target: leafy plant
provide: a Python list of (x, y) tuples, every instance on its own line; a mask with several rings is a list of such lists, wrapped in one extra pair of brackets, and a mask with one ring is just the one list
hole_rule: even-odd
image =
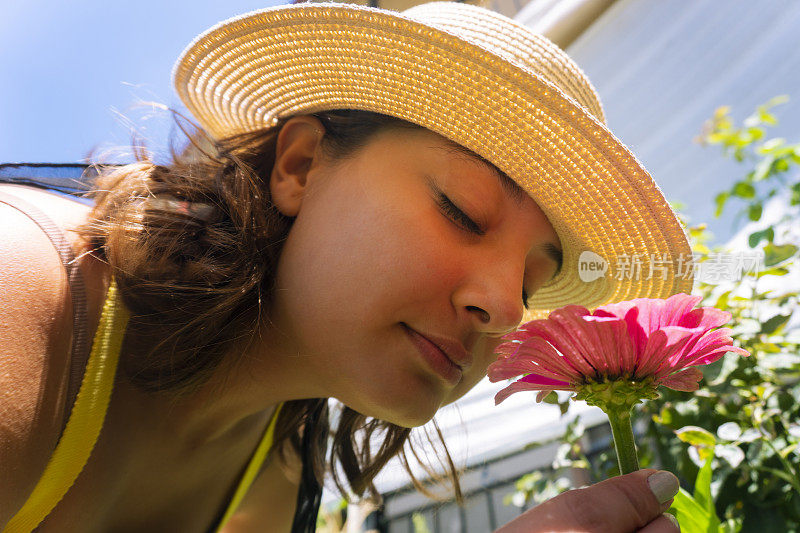
[[(743, 272), (741, 281), (725, 290), (704, 282), (697, 287), (706, 304), (731, 312), (735, 341), (753, 355), (745, 359), (730, 354), (705, 370), (705, 386), (693, 396), (666, 391), (662, 398), (643, 407), (643, 413), (649, 416), (648, 432), (661, 464), (686, 479), (695, 479), (695, 495), (699, 483), (709, 482), (709, 494), (703, 501), (715, 501), (714, 508), (725, 524), (741, 524), (742, 532), (797, 532), (800, 524), (800, 460), (797, 424), (800, 416), (800, 335), (788, 327), (800, 295), (798, 286), (774, 281), (790, 274), (795, 266), (799, 244), (787, 229), (791, 208), (798, 206), (800, 144), (789, 145), (782, 139), (765, 139), (767, 127), (778, 124), (770, 109), (787, 99), (780, 97), (763, 104), (740, 127), (734, 124), (728, 108), (719, 108), (704, 129), (702, 143), (721, 145), (724, 153), (751, 168), (742, 179), (716, 197), (717, 215), (721, 214), (731, 198), (737, 199), (750, 220), (760, 222), (766, 200), (783, 198), (786, 215), (749, 235), (748, 246), (763, 253), (763, 271)], [(688, 233), (699, 244), (694, 250), (708, 254), (706, 229), (696, 226)], [(716, 253), (737, 254), (717, 248)]]
[(688, 493), (685, 489), (681, 488), (679, 492), (675, 497), (670, 512), (674, 514), (679, 521), (682, 533), (738, 533), (741, 529), (741, 520), (730, 519), (722, 523), (717, 515), (711, 492), (712, 459), (710, 455), (704, 465), (699, 471), (695, 481), (693, 494)]
[[(787, 99), (779, 96), (762, 105), (740, 125), (735, 124), (727, 107), (718, 108), (698, 139), (702, 144), (721, 146), (723, 153), (747, 167), (743, 177), (715, 198), (717, 217), (735, 202), (746, 217), (760, 226), (747, 239), (750, 251), (764, 257), (760, 268), (739, 269), (740, 279), (731, 281), (727, 286), (700, 282), (694, 291), (705, 298), (702, 303), (730, 312), (734, 343), (753, 354), (746, 359), (731, 353), (703, 369), (704, 377), (700, 390), (692, 394), (662, 389), (661, 398), (641, 405), (637, 419), (646, 426), (638, 441), (642, 466), (656, 465), (676, 473), (691, 492), (684, 490), (676, 498), (674, 510), (685, 532), (800, 533), (800, 333), (791, 321), (800, 299), (800, 288), (791, 276), (797, 272), (800, 240), (791, 223), (800, 205), (800, 144), (789, 144), (783, 139), (767, 138), (768, 128), (778, 123), (772, 109)], [(704, 225), (686, 226), (695, 253), (701, 256), (700, 271), (718, 257), (740, 257), (743, 252), (710, 247), (711, 238)], [(529, 478), (527, 501), (540, 500), (532, 491), (550, 490), (540, 479)], [(593, 460), (586, 469), (594, 482), (608, 476)], [(763, 220), (768, 203), (784, 215)], [(545, 400), (559, 405), (563, 415), (570, 408), (553, 394)], [(569, 444), (574, 437), (567, 432), (563, 443)]]

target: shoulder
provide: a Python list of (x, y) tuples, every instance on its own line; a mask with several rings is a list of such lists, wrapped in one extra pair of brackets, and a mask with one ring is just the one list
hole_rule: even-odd
[[(0, 464), (13, 466), (8, 477), (4, 472), (4, 483), (0, 484), (0, 525), (4, 524), (24, 502), (39, 478), (60, 435), (67, 383), (67, 371), (72, 335), (72, 308), (66, 274), (56, 250), (42, 230), (28, 216), (0, 202), (0, 352), (3, 356), (0, 365)], [(37, 206), (60, 225), (79, 221), (81, 209), (69, 209), (68, 200), (25, 188), (4, 186), (3, 190)]]

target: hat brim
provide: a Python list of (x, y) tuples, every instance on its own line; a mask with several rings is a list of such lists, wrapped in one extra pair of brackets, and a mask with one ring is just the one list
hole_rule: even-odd
[[(578, 304), (593, 308), (606, 303), (642, 297), (662, 298), (678, 292), (691, 292), (692, 270), (680, 271), (692, 254), (687, 239), (677, 218), (650, 175), (623, 144), (603, 124), (555, 86), (532, 71), (469, 40), (395, 12), (346, 4), (301, 4), (260, 10), (224, 21), (198, 36), (181, 55), (173, 72), (174, 85), (184, 104), (210, 135), (220, 138), (275, 125), (280, 118), (330, 109), (363, 109), (402, 118), (441, 134), (484, 157), (523, 187), (535, 200), (556, 229), (563, 247), (563, 266), (560, 273), (532, 296), (532, 309), (524, 319), (536, 318), (566, 304)], [(596, 266), (606, 272), (587, 272), (579, 260), (584, 252), (593, 252)]]

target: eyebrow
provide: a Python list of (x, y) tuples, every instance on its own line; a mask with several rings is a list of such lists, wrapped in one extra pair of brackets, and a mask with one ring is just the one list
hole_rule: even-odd
[(467, 148), (457, 143), (446, 137), (442, 137), (449, 150), (464, 156), (476, 163), (485, 165), (498, 180), (501, 186), (508, 195), (519, 205), (521, 204), (524, 199), (528, 194), (522, 187), (488, 160), (479, 155)]

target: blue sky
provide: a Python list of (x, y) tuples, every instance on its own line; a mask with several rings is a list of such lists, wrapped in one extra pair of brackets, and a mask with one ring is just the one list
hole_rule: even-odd
[(102, 150), (118, 146), (128, 148), (130, 140), (129, 127), (119, 113), (131, 119), (155, 148), (163, 149), (170, 121), (163, 113), (153, 116), (149, 108), (135, 105), (139, 101), (152, 100), (183, 109), (171, 86), (171, 66), (187, 44), (198, 34), (221, 20), (246, 12), (285, 3), (279, 0), (228, 0), (224, 2), (208, 0), (140, 0), (133, 2), (86, 0), (28, 0), (1, 2), (0, 15), (0, 162), (80, 162), (92, 148)]

